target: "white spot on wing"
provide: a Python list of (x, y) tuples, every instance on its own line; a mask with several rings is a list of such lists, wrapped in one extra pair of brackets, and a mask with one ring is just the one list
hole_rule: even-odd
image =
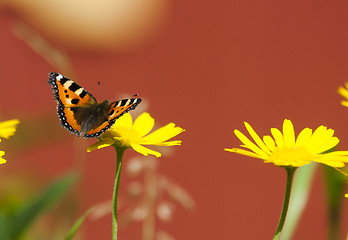
[(83, 88), (80, 88), (74, 92), (78, 95), (79, 95), (83, 92)]
[(65, 88), (68, 88), (72, 85), (73, 81), (71, 80), (69, 80), (65, 82), (64, 85)]

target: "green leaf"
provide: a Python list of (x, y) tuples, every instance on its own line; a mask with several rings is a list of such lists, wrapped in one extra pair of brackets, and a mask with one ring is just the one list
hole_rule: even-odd
[(314, 175), (315, 170), (317, 165), (315, 163), (311, 163), (311, 164), (303, 166), (298, 169), (294, 179), (289, 208), (287, 216), (283, 230), (281, 234), (281, 240), (288, 240), (292, 239), (294, 233), (297, 227), (299, 221), (302, 215), (304, 209), (307, 203)]
[[(48, 186), (40, 193), (36, 196), (29, 200), (24, 204), (20, 206), (15, 214), (7, 219), (5, 219), (7, 226), (8, 235), (11, 240), (19, 239), (22, 235), (30, 226), (37, 218), (40, 215), (46, 210), (48, 209), (64, 195), (73, 185), (77, 178), (75, 174), (69, 174), (57, 180)], [(3, 239), (2, 235), (0, 235), (0, 238)], [(0, 223), (2, 221), (0, 217)]]
[(94, 208), (91, 208), (87, 210), (74, 224), (69, 233), (65, 239), (66, 240), (71, 240), (72, 238), (75, 234), (85, 219), (93, 209)]
[(0, 239), (6, 240), (10, 240), (9, 234), (9, 230), (8, 223), (6, 220), (6, 218), (4, 214), (0, 213)]
[(328, 239), (334, 240), (339, 239), (340, 227), (341, 227), (340, 220), (341, 217), (344, 198), (344, 191), (346, 183), (346, 176), (342, 173), (330, 167), (324, 166), (326, 183), (327, 192), (326, 197), (327, 195), (327, 205), (329, 214), (329, 224)]

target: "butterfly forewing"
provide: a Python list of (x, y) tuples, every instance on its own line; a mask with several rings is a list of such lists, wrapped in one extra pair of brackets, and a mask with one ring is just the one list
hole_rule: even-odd
[(114, 102), (110, 104), (109, 116), (108, 120), (110, 121), (108, 122), (115, 122), (117, 118), (118, 118), (128, 111), (135, 109), (135, 108), (141, 101), (141, 99), (139, 98), (133, 98), (131, 99), (125, 99)]
[(97, 102), (93, 95), (91, 94), (83, 88), (73, 81), (67, 78), (60, 74), (53, 72), (49, 73), (49, 78), (48, 82), (51, 86), (54, 94), (54, 97), (58, 104), (64, 105), (65, 107), (80, 106), (88, 104), (96, 104)]

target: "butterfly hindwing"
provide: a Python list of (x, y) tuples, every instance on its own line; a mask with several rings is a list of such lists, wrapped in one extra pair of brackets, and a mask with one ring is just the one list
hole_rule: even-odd
[(78, 124), (76, 119), (74, 116), (74, 112), (68, 107), (64, 107), (63, 105), (59, 104), (57, 106), (57, 113), (60, 121), (60, 125), (66, 128), (70, 132), (75, 134), (79, 136), (79, 132), (81, 131), (81, 125)]
[(86, 133), (87, 137), (93, 136), (96, 134), (102, 133), (110, 128), (115, 122), (115, 121), (125, 113), (131, 110), (135, 109), (136, 106), (141, 102), (141, 98), (133, 98), (129, 99), (125, 99), (110, 103), (107, 108), (107, 121), (106, 121), (94, 128), (93, 128)]
[(57, 102), (57, 112), (60, 121), (60, 125), (64, 127), (72, 133), (85, 138), (91, 138), (98, 137), (112, 126), (119, 117), (130, 110), (134, 109), (142, 100), (138, 98), (125, 99), (110, 103), (106, 100), (102, 102), (98, 103), (94, 97), (90, 93), (73, 81), (58, 73), (50, 72), (48, 81), (53, 91), (55, 101)]

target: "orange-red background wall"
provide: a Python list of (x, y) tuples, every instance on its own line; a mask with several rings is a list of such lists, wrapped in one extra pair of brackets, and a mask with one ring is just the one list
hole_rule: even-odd
[[(292, 119), (297, 135), (304, 127), (317, 128), (320, 124), (334, 129), (342, 150), (348, 150), (348, 109), (340, 105), (341, 98), (337, 93), (337, 88), (348, 80), (348, 2), (336, 0), (282, 1), (196, 1), (171, 1), (166, 19), (161, 29), (149, 42), (131, 51), (119, 52), (90, 52), (67, 48), (75, 73), (74, 79), (100, 100), (104, 98), (96, 82), (101, 80), (103, 92), (106, 98), (113, 99), (125, 93), (131, 95), (137, 93), (148, 102), (148, 110), (160, 127), (171, 121), (187, 130), (176, 138), (183, 141), (182, 146), (173, 148), (174, 154), (160, 159), (159, 171), (178, 183), (190, 193), (196, 202), (196, 207), (191, 213), (178, 208), (171, 223), (157, 225), (172, 234), (177, 239), (271, 239), (277, 225), (281, 209), (286, 178), (285, 171), (278, 167), (253, 159), (223, 151), (227, 147), (237, 147), (240, 143), (232, 132), (236, 128), (246, 133), (243, 121), (249, 122), (260, 135), (269, 134), (271, 127), (281, 128), (284, 118)], [(0, 105), (1, 120), (13, 118), (38, 119), (42, 116), (52, 116), (54, 129), (37, 126), (37, 130), (49, 137), (52, 131), (60, 131), (64, 137), (13, 153), (6, 152), (8, 163), (0, 168), (4, 175), (9, 168), (13, 174), (27, 170), (35, 174), (44, 176), (47, 182), (68, 171), (74, 166), (76, 140), (81, 143), (87, 140), (76, 139), (59, 125), (51, 90), (47, 83), (49, 71), (60, 71), (31, 49), (24, 41), (15, 36), (11, 29), (16, 19), (22, 19), (16, 10), (1, 10), (0, 19), (0, 80), (1, 84)], [(83, 175), (79, 187), (81, 212), (94, 204), (111, 199), (114, 179), (115, 154), (111, 148), (84, 154)], [(322, 171), (318, 168), (308, 204), (294, 239), (326, 239), (327, 225), (326, 196)], [(84, 230), (88, 239), (111, 239), (111, 215), (98, 221), (88, 221)], [(119, 231), (120, 240), (140, 239), (140, 226), (136, 224)], [(344, 205), (342, 239), (347, 232), (347, 199)], [(138, 154), (129, 149), (125, 155), (125, 161)], [(128, 181), (125, 177), (121, 182), (121, 195)], [(60, 14), (52, 10), (52, 17), (59, 18)], [(52, 43), (60, 49), (65, 49), (63, 45)], [(90, 139), (84, 147), (94, 141)]]

